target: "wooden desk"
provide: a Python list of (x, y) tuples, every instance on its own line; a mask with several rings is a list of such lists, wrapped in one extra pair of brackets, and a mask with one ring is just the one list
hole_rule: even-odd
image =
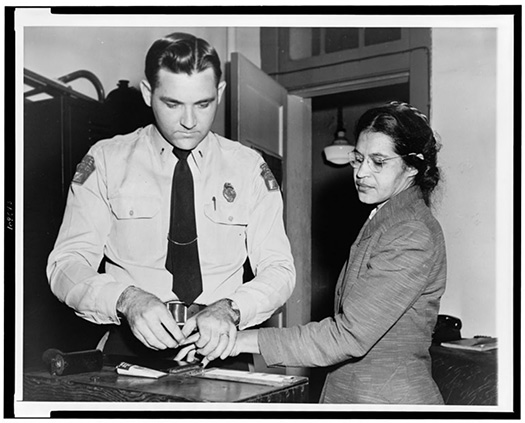
[(170, 375), (155, 379), (118, 375), (113, 368), (105, 366), (101, 371), (64, 376), (52, 376), (46, 371), (29, 371), (24, 374), (23, 383), (23, 401), (66, 401), (139, 402), (255, 402), (290, 403), (308, 403), (308, 379), (304, 377), (297, 377), (295, 382), (283, 387), (279, 387), (237, 382), (205, 379), (194, 376), (176, 375)]
[(446, 404), (455, 405), (497, 405), (497, 349), (483, 352), (462, 350), (442, 347), (434, 344), (430, 349), (432, 360), (432, 374), (442, 394)]

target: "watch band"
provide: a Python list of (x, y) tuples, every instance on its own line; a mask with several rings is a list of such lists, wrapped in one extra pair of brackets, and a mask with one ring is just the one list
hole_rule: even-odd
[(240, 310), (237, 305), (234, 301), (228, 298), (226, 298), (227, 303), (228, 302), (230, 309), (233, 313), (234, 318), (234, 322), (235, 326), (238, 326), (240, 322)]

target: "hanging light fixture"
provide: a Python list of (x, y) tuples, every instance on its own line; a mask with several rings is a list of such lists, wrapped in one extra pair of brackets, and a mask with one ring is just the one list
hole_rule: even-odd
[(343, 165), (349, 163), (349, 153), (354, 150), (354, 146), (350, 145), (350, 144), (346, 137), (346, 131), (344, 127), (342, 115), (342, 109), (340, 105), (338, 108), (337, 123), (337, 127), (336, 136), (332, 144), (324, 148), (324, 152), (327, 160), (334, 164)]

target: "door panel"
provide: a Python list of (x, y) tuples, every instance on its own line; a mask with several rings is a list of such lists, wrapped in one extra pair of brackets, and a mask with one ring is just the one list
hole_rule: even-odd
[(271, 155), (283, 158), (284, 133), (286, 129), (284, 118), (286, 111), (287, 92), (284, 88), (239, 53), (232, 53), (231, 58), (231, 118), (232, 138), (244, 144), (253, 146)]
[[(279, 178), (278, 182), (283, 188), (282, 155), (284, 136), (284, 127), (283, 123), (285, 106), (287, 95), (286, 90), (239, 53), (231, 53), (231, 118), (232, 138), (260, 152), (267, 162), (274, 175)], [(277, 313), (260, 326), (283, 327), (283, 310)], [(245, 266), (245, 280), (253, 277), (250, 272), (246, 275), (249, 266)]]
[[(310, 315), (311, 291), (310, 275), (311, 249), (311, 117), (311, 104), (310, 100), (288, 95), (286, 90), (266, 74), (238, 53), (232, 53), (231, 58), (230, 77), (231, 97), (230, 101), (231, 113), (231, 138), (260, 151), (279, 182), (284, 194), (284, 215), (287, 232), (291, 245), (297, 272), (297, 282), (294, 292), (284, 307), (261, 326), (281, 327), (307, 323)], [(254, 354), (255, 370), (259, 371), (283, 373), (284, 369), (268, 369), (260, 356)], [(305, 370), (288, 368), (286, 374), (305, 374)]]

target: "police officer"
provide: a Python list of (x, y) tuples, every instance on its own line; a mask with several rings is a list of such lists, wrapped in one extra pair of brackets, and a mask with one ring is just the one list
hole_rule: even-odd
[[(155, 351), (174, 352), (193, 330), (199, 331), (195, 347), (207, 360), (227, 357), (234, 346), (237, 330), (262, 323), (287, 301), (295, 285), (295, 270), (288, 240), (284, 230), (282, 197), (276, 181), (262, 157), (254, 150), (210, 132), (226, 83), (221, 80), (220, 60), (215, 50), (204, 40), (185, 33), (174, 33), (154, 42), (146, 56), (145, 79), (141, 83), (143, 98), (155, 115), (155, 123), (128, 134), (101, 141), (92, 146), (78, 167), (71, 184), (64, 217), (55, 246), (49, 257), (47, 272), (52, 292), (85, 319), (100, 324), (114, 324), (105, 348), (106, 353), (143, 355)], [(197, 297), (184, 307), (202, 304), (206, 306), (180, 328), (166, 306), (167, 302), (181, 299), (174, 284), (190, 285), (188, 277), (168, 265), (168, 249), (191, 243), (197, 246), (199, 268)], [(183, 159), (192, 176), (196, 236), (189, 243), (172, 240), (174, 183), (174, 168)], [(243, 284), (243, 266), (247, 256), (256, 277)], [(105, 256), (105, 273), (98, 274), (97, 269)], [(176, 257), (178, 249), (169, 252)], [(188, 158), (178, 158), (184, 152)]]

